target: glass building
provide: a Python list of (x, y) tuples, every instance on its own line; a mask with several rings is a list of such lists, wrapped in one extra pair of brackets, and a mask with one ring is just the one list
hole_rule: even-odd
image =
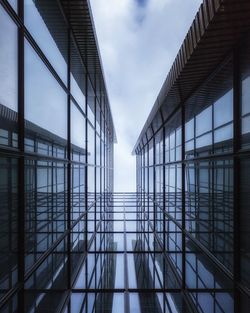
[(250, 303), (250, 158), (250, 0), (204, 0), (167, 77), (133, 151), (137, 164), (137, 190), (133, 193), (114, 193), (113, 172), (113, 148), (116, 138), (89, 0), (0, 0), (0, 287), (0, 313), (244, 313), (249, 311)]
[[(21, 0), (2, 1), (0, 3), (0, 194), (0, 312), (56, 312), (68, 310), (70, 296), (68, 291), (72, 289), (82, 267), (96, 231), (105, 226), (105, 208), (108, 204), (113, 187), (113, 144), (116, 139), (92, 17), (88, 1)], [(74, 306), (70, 312), (77, 312)]]
[(250, 78), (250, 1), (209, 0), (203, 2), (185, 39), (166, 79), (133, 151), (137, 159), (137, 190), (139, 199), (138, 212), (142, 221), (139, 226), (141, 230), (153, 233), (166, 267), (165, 272), (164, 289), (182, 294), (188, 306), (180, 312), (192, 311), (197, 312), (249, 312), (250, 302), (250, 212)]

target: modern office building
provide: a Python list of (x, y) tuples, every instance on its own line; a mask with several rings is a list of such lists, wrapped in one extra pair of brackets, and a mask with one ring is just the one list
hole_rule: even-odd
[[(88, 1), (24, 0), (1, 1), (0, 0), (0, 195), (0, 312), (56, 312), (67, 307), (70, 297), (69, 293), (83, 263), (96, 231), (105, 226), (104, 210), (113, 189), (113, 144), (116, 139), (91, 13)], [(71, 312), (77, 312), (72, 308)]]
[[(250, 304), (250, 155), (250, 1), (224, 0), (206, 0), (202, 4), (170, 70), (133, 151), (137, 158), (137, 191), (140, 198), (138, 212), (142, 221), (140, 230), (153, 232), (164, 257), (163, 263), (167, 264), (164, 283), (166, 290), (180, 292), (191, 310), (201, 312), (249, 312)], [(146, 218), (149, 224), (144, 225)]]
[(113, 193), (113, 148), (116, 138), (89, 1), (83, 0), (0, 0), (0, 313), (9, 313), (229, 313), (248, 312), (250, 305), (250, 182), (250, 0), (204, 0), (178, 54), (133, 151), (137, 159), (137, 193)]

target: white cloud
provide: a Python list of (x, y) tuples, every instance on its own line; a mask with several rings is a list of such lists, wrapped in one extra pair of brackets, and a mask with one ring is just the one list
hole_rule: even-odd
[(145, 122), (176, 55), (200, 5), (201, 0), (152, 0), (144, 1), (146, 5), (138, 5), (139, 1), (133, 0), (91, 0), (91, 4), (101, 53), (112, 111), (118, 139), (118, 143), (115, 148), (115, 191), (128, 191), (135, 190), (135, 157), (130, 156), (132, 149)]

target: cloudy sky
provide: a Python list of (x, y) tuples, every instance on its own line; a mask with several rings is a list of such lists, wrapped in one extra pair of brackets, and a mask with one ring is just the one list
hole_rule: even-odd
[(94, 18), (107, 86), (113, 116), (117, 135), (118, 143), (115, 147), (115, 191), (135, 191), (135, 157), (131, 156), (131, 152), (170, 68), (200, 5), (202, 0), (90, 0)]

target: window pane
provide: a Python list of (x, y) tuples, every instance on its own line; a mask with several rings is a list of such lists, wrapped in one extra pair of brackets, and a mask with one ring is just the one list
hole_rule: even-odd
[[(95, 162), (95, 132), (88, 122), (88, 163), (90, 164), (94, 164)], [(104, 151), (101, 152), (104, 153)]]
[(212, 106), (209, 107), (196, 116), (196, 136), (198, 136), (202, 134), (211, 130), (212, 126)]
[[(25, 235), (25, 268), (28, 269), (38, 260), (41, 255), (47, 251), (54, 241), (56, 241), (66, 229), (67, 221), (67, 212), (66, 203), (67, 195), (66, 188), (67, 184), (66, 165), (62, 163), (55, 163), (44, 161), (27, 160), (25, 166), (25, 200), (26, 224)], [(51, 273), (49, 269), (48, 269), (47, 273)]]
[(70, 85), (71, 89), (71, 93), (77, 102), (84, 112), (86, 111), (85, 108), (85, 89), (86, 81), (85, 73), (81, 60), (77, 51), (74, 44), (72, 42), (71, 44), (71, 79)]
[[(27, 41), (25, 41), (25, 119), (64, 139), (67, 139), (67, 95), (42, 61)], [(28, 127), (31, 127), (30, 123)]]
[(16, 12), (17, 10), (17, 1), (19, 0), (8, 0), (8, 1), (11, 5)]
[(230, 139), (233, 137), (233, 125), (231, 124), (224, 127), (220, 128), (216, 130), (215, 129), (214, 136), (214, 142), (216, 143)]
[[(67, 65), (65, 60), (67, 60), (67, 30), (64, 24), (63, 18), (61, 15), (60, 10), (58, 6), (56, 1), (49, 1), (49, 11), (47, 7), (48, 5), (47, 1), (24, 0), (24, 15), (25, 25), (39, 46), (66, 85), (67, 79)], [(51, 15), (50, 11), (53, 11), (53, 15)]]
[(190, 121), (185, 124), (185, 140), (187, 141), (193, 138), (194, 136), (194, 119), (191, 119)]
[(7, 107), (17, 112), (17, 98), (18, 94), (17, 77), (17, 27), (8, 15), (0, 5), (0, 61), (0, 106), (2, 105)]
[(196, 148), (198, 148), (211, 145), (212, 143), (212, 134), (210, 133), (208, 134), (206, 134), (196, 139)]
[[(85, 149), (85, 118), (83, 115), (73, 102), (71, 102), (71, 143), (78, 147)], [(72, 149), (75, 150), (76, 146)]]
[(243, 80), (242, 81), (242, 116), (250, 112), (250, 75)]
[(250, 133), (250, 116), (245, 116), (247, 117), (242, 118), (242, 134), (245, 134)]
[(13, 159), (6, 158), (0, 157), (0, 190), (1, 194), (0, 211), (0, 252), (1, 250), (0, 257), (1, 270), (0, 291), (1, 291), (0, 298), (11, 288), (17, 283), (17, 244), (18, 240), (17, 235), (17, 223), (18, 201), (17, 186), (18, 188), (17, 173), (18, 170), (17, 165), (17, 160)]
[(233, 118), (233, 91), (231, 90), (228, 92), (220, 98), (214, 103), (214, 126), (215, 128), (226, 123), (231, 121)]

